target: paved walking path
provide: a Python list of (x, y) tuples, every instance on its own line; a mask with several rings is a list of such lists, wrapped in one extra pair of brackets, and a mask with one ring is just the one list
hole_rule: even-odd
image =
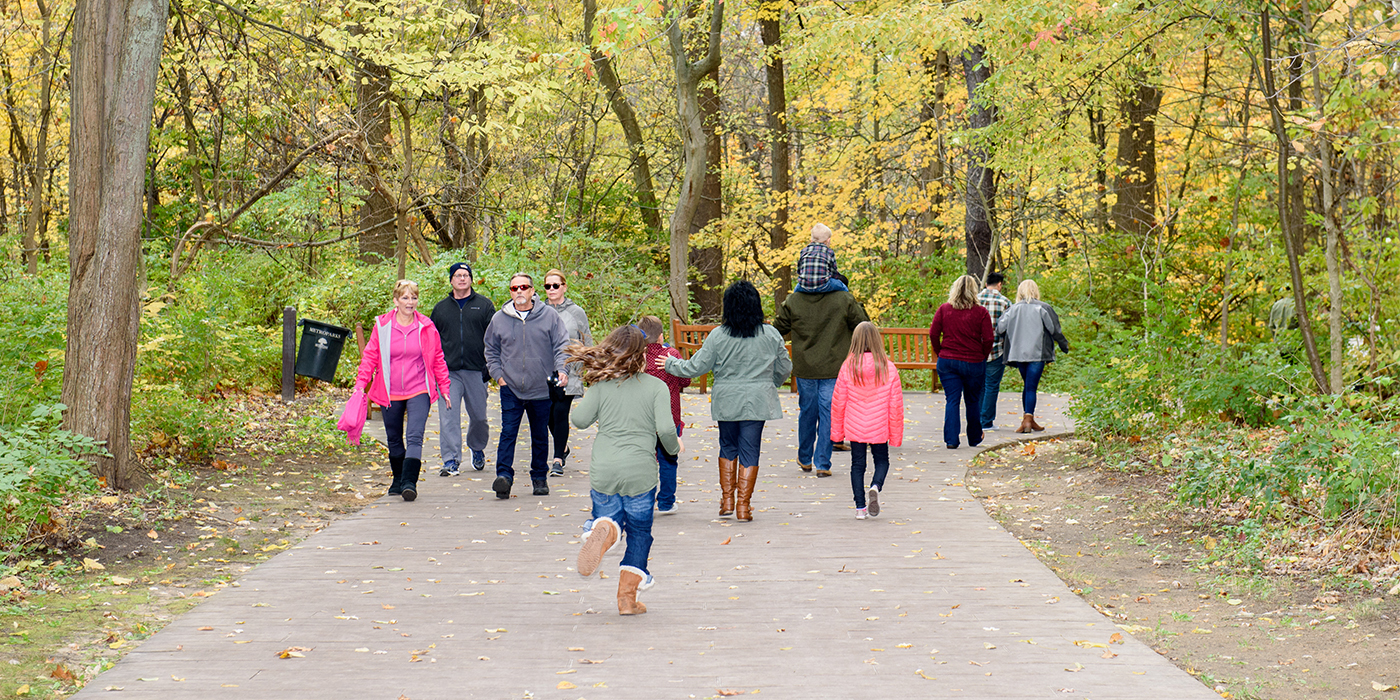
[[(589, 510), (586, 470), (593, 432), (575, 433), (567, 476), (551, 480), (552, 495), (535, 498), (517, 481), (516, 498), (501, 503), (490, 492), (491, 469), (440, 479), (432, 459), (415, 503), (384, 498), (252, 570), (237, 583), (177, 619), (87, 686), (78, 697), (111, 697), (192, 698), (541, 698), (698, 698), (755, 693), (774, 698), (1216, 698), (1214, 693), (1124, 632), (1122, 645), (1109, 643), (1119, 629), (1076, 596), (1013, 537), (988, 517), (962, 484), (973, 449), (947, 450), (941, 442), (943, 397), (908, 391), (906, 444), (893, 450), (881, 516), (857, 522), (850, 493), (848, 453), (835, 453), (835, 477), (820, 479), (799, 472), (795, 462), (796, 397), (784, 392), (785, 420), (768, 423), (753, 523), (716, 519), (716, 434), (705, 396), (686, 394), (687, 452), (681, 456), (680, 514), (656, 519), (651, 568), (659, 583), (640, 597), (649, 614), (622, 618), (615, 612), (616, 570), (621, 544), (605, 559), (601, 578), (582, 579), (572, 571), (580, 528)], [(1042, 395), (1040, 415), (1048, 437), (1070, 431), (1062, 398)], [(988, 434), (987, 447), (1012, 441), (1018, 395), (1002, 395), (1002, 429)], [(492, 464), (499, 417), (492, 394)], [(529, 459), (523, 439), (515, 463)]]

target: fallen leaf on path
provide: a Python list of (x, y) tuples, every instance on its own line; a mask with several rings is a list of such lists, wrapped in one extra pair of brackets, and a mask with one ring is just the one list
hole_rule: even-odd
[(1109, 639), (1110, 643), (1115, 644), (1124, 644), (1124, 639), (1121, 633), (1116, 633), (1116, 632), (1111, 635)]
[(204, 626), (198, 628), (197, 627), (198, 631), (212, 631), (214, 628), (211, 626)]
[(587, 650), (583, 647), (571, 647), (567, 648), (567, 650), (572, 652), (576, 651), (581, 652)]
[(61, 664), (57, 664), (50, 675), (53, 678), (67, 682), (74, 682), (76, 678), (73, 673)]
[(283, 659), (290, 658), (304, 658), (304, 653), (313, 650), (312, 648), (297, 646), (292, 646), (283, 650), (278, 653), (278, 657)]
[(606, 659), (598, 660), (589, 659), (583, 658), (578, 659), (578, 663), (583, 664), (600, 664), (605, 663)]
[(1100, 658), (1109, 659), (1116, 658), (1117, 654), (1106, 648), (1104, 652)]
[(932, 676), (927, 675), (922, 669), (918, 669), (914, 672), (922, 678), (928, 680), (937, 680), (937, 678)]
[(719, 696), (737, 696), (741, 695), (746, 694), (745, 691), (728, 689), (717, 689), (716, 692)]
[(1379, 692), (1389, 692), (1397, 689), (1397, 685), (1386, 685), (1372, 680), (1371, 685), (1372, 689)]
[(731, 543), (732, 539), (732, 537), (727, 537), (722, 543), (721, 541), (721, 545), (727, 545)]
[(1079, 663), (1076, 663), (1073, 668), (1066, 668), (1063, 670), (1070, 672), (1078, 672), (1084, 669), (1083, 665)]
[(560, 671), (556, 672), (556, 675), (564, 675), (576, 673), (578, 669), (567, 669), (569, 670)]
[(1072, 644), (1085, 648), (1107, 648), (1107, 645), (1093, 642), (1086, 640), (1075, 640)]
[(570, 682), (565, 680), (566, 681), (560, 681), (556, 686), (557, 689), (573, 689), (579, 687), (575, 684)]

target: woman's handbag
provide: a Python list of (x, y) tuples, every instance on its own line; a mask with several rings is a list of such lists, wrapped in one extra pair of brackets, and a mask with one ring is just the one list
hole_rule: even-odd
[(347, 402), (337, 424), (337, 429), (346, 432), (348, 442), (355, 445), (359, 445), (367, 414), (367, 399), (364, 391), (356, 389)]

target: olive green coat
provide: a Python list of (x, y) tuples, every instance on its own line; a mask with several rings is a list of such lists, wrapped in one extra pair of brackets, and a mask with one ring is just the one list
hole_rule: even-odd
[(675, 376), (693, 378), (712, 372), (714, 380), (711, 396), (711, 416), (715, 421), (778, 420), (783, 414), (777, 391), (791, 373), (792, 367), (782, 336), (770, 325), (765, 324), (750, 338), (735, 337), (723, 326), (718, 326), (708, 334), (700, 350), (688, 360), (672, 357), (666, 359), (665, 371)]

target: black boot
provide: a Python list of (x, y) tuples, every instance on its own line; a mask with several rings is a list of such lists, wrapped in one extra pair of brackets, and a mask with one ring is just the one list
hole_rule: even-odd
[(400, 495), (402, 491), (402, 471), (404, 460), (403, 458), (388, 457), (393, 477), (387, 495)]
[(417, 495), (416, 486), (421, 468), (421, 460), (414, 458), (407, 458), (403, 460), (402, 490), (401, 494), (404, 501), (414, 501)]
[(533, 495), (540, 496), (550, 495), (547, 480), (540, 479), (542, 480), (532, 480), (533, 491)]

